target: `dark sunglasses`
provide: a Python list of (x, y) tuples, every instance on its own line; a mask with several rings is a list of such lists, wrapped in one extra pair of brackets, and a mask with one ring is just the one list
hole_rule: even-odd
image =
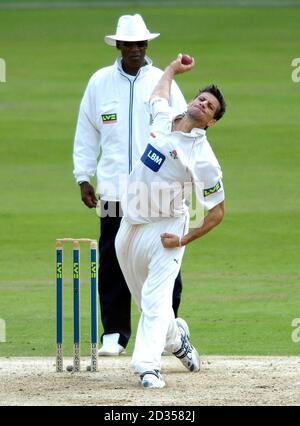
[(142, 48), (147, 47), (148, 42), (146, 41), (138, 41), (134, 42), (124, 41), (122, 42), (124, 47), (128, 47), (128, 48), (132, 47), (136, 45), (137, 47)]

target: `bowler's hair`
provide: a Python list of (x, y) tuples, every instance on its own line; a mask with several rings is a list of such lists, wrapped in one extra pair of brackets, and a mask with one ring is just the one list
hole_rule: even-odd
[(200, 89), (198, 93), (195, 97), (194, 99), (195, 99), (201, 95), (201, 94), (206, 92), (211, 94), (219, 101), (220, 107), (216, 112), (213, 118), (217, 120), (221, 119), (224, 114), (226, 110), (226, 103), (224, 97), (222, 93), (216, 85), (211, 84), (202, 89)]

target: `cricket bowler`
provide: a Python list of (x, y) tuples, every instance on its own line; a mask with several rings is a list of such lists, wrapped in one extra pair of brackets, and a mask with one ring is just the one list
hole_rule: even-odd
[[(132, 365), (136, 373), (140, 374), (141, 384), (144, 388), (162, 388), (166, 385), (161, 375), (161, 355), (164, 349), (174, 354), (190, 372), (200, 371), (200, 355), (190, 342), (190, 333), (187, 323), (181, 318), (175, 318), (172, 308), (172, 296), (174, 281), (180, 269), (186, 245), (208, 233), (223, 220), (224, 212), (224, 192), (221, 167), (206, 137), (206, 129), (214, 125), (225, 113), (226, 105), (223, 95), (217, 87), (212, 85), (201, 90), (189, 104), (185, 113), (173, 118), (169, 104), (171, 83), (175, 75), (192, 70), (195, 64), (193, 57), (190, 64), (183, 64), (181, 54), (167, 66), (149, 101), (151, 114), (153, 121), (146, 150), (135, 166), (129, 177), (127, 189), (123, 196), (122, 203), (124, 215), (116, 240), (116, 250), (119, 263), (131, 293), (141, 312), (132, 360)], [(202, 203), (207, 213), (200, 225), (189, 231), (189, 215), (184, 186), (189, 182), (194, 190), (202, 183)]]

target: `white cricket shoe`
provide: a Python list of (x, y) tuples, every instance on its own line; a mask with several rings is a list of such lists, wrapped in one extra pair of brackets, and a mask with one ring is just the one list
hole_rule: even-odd
[(176, 322), (178, 326), (179, 327), (183, 328), (185, 331), (188, 339), (190, 340), (190, 333), (189, 328), (187, 323), (184, 319), (180, 318), (176, 318)]
[(148, 388), (155, 389), (162, 388), (165, 386), (165, 382), (164, 382), (160, 373), (158, 370), (153, 370), (149, 371), (145, 371), (140, 377), (141, 379), (141, 384), (143, 388)]
[(179, 350), (173, 353), (182, 363), (189, 371), (194, 372), (198, 372), (201, 367), (201, 362), (200, 357), (196, 349), (191, 345), (190, 340), (190, 334), (188, 326), (185, 320), (177, 317), (176, 322), (181, 333), (181, 346)]
[(111, 334), (107, 334), (103, 336), (103, 342), (102, 346), (98, 352), (98, 356), (117, 356), (121, 354), (125, 350), (123, 346), (121, 346), (118, 342), (120, 336), (119, 333), (113, 333)]

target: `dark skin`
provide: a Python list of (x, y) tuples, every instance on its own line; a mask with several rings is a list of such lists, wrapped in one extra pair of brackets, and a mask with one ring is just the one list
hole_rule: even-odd
[(122, 62), (122, 68), (127, 74), (135, 76), (138, 72), (142, 66), (146, 64), (145, 58), (146, 52), (148, 46), (148, 42), (146, 41), (131, 42), (117, 41), (117, 49), (121, 50)]
[(96, 208), (97, 204), (97, 200), (93, 186), (90, 183), (86, 181), (80, 184), (81, 194), (81, 198), (83, 202), (87, 207), (92, 208)]
[[(145, 58), (146, 52), (148, 45), (148, 41), (127, 42), (121, 41), (117, 41), (116, 46), (121, 51), (122, 61), (122, 65), (123, 69), (127, 74), (132, 75), (136, 75), (142, 66), (146, 64)], [(88, 182), (85, 181), (80, 184), (81, 194), (81, 198), (83, 202), (87, 207), (92, 208), (96, 208), (97, 204), (97, 200), (93, 186)]]

